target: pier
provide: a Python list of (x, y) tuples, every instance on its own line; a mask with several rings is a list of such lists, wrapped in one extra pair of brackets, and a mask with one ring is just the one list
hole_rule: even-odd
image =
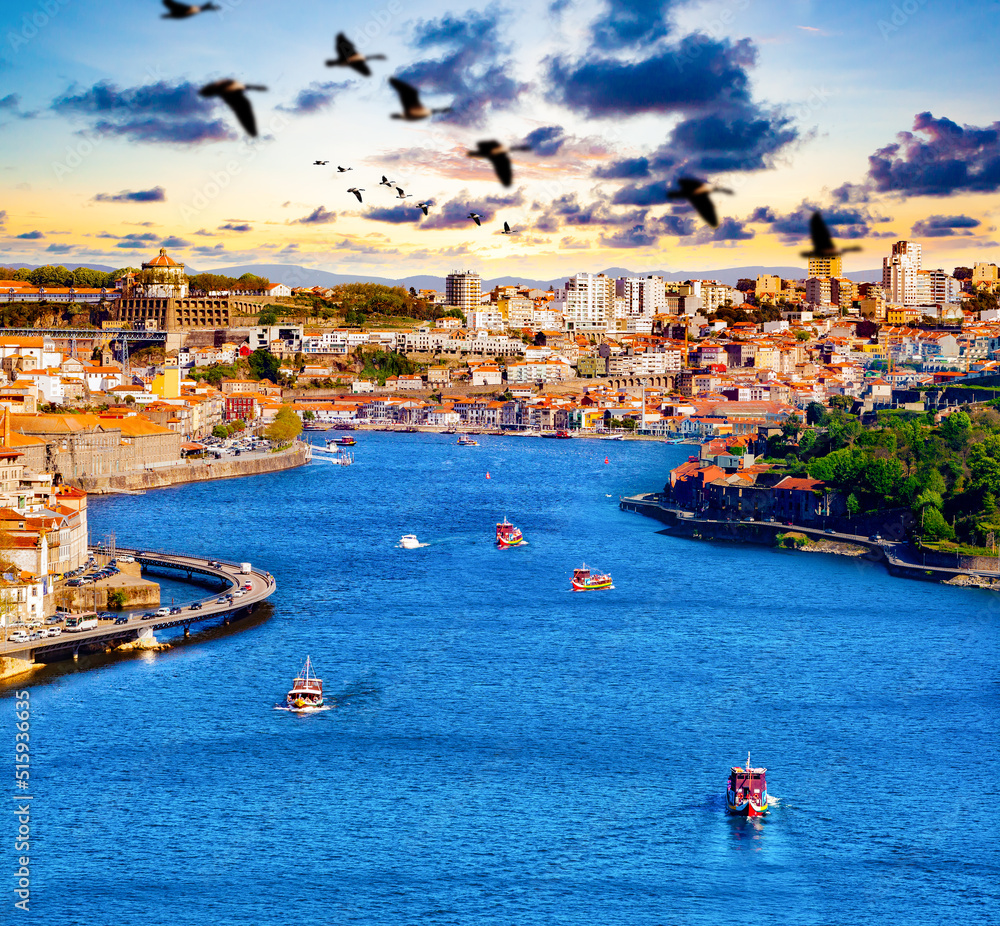
[[(135, 550), (118, 546), (117, 555), (132, 555), (137, 562), (147, 568), (180, 572), (192, 579), (196, 577), (217, 580), (220, 591), (191, 604), (201, 604), (201, 608), (181, 607), (178, 613), (145, 618), (140, 615), (128, 614), (126, 624), (101, 620), (97, 628), (80, 632), (63, 632), (59, 637), (43, 637), (23, 643), (0, 642), (0, 660), (9, 665), (6, 676), (13, 676), (39, 662), (47, 663), (67, 659), (76, 659), (82, 651), (93, 652), (103, 648), (138, 642), (150, 647), (156, 644), (155, 633), (168, 628), (183, 627), (186, 637), (192, 626), (220, 620), (225, 623), (250, 613), (277, 590), (273, 576), (263, 570), (252, 568), (249, 574), (241, 573), (241, 564), (185, 554)], [(217, 598), (241, 588), (249, 582), (251, 589), (232, 601), (218, 602)]]

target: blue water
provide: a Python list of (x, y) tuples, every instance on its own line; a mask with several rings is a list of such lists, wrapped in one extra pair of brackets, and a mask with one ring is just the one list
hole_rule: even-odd
[[(842, 558), (681, 540), (659, 534), (656, 522), (616, 509), (619, 495), (658, 488), (689, 449), (667, 445), (484, 437), (479, 448), (460, 448), (447, 436), (360, 434), (352, 468), (318, 462), (297, 471), (92, 501), (93, 533), (115, 530), (120, 543), (185, 550), (265, 565), (279, 580), (272, 616), (166, 653), (102, 662), (93, 670), (54, 673), (32, 685), (32, 918), (47, 924), (519, 924), (917, 924), (998, 922), (998, 609), (987, 593), (892, 579), (877, 567)], [(775, 807), (763, 822), (727, 819), (722, 798), (725, 776), (748, 752), (767, 772)], [(273, 710), (308, 652), (337, 707), (308, 717)], [(583, 561), (614, 576), (615, 590), (583, 594), (568, 592), (571, 570)], [(505, 514), (523, 529), (529, 545), (500, 553), (490, 544), (495, 522)], [(0, 701), (1, 743), (13, 744), (12, 700)], [(0, 831), (5, 877), (14, 870), (8, 833)], [(409, 552), (395, 546), (405, 532), (429, 545)]]

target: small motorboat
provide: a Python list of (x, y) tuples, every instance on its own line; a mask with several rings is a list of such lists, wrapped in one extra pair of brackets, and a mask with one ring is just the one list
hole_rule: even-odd
[(499, 549), (505, 549), (523, 544), (523, 536), (521, 531), (505, 519), (501, 522), (497, 523), (496, 528), (496, 544)]
[(410, 534), (402, 536), (399, 543), (399, 547), (406, 549), (414, 549), (420, 547), (421, 545), (416, 535)]
[(340, 446), (354, 446), (357, 442), (355, 438), (351, 436), (347, 436), (336, 439), (336, 443)]
[(612, 578), (609, 574), (593, 573), (585, 564), (580, 568), (575, 569), (572, 578), (572, 587), (573, 591), (600, 590), (613, 588)]
[(457, 445), (462, 446), (478, 446), (478, 441), (470, 437), (462, 435), (457, 439)]
[(750, 757), (749, 752), (746, 767), (732, 767), (727, 784), (726, 800), (728, 814), (751, 817), (761, 816), (767, 813), (769, 808), (766, 780), (766, 768), (755, 768), (750, 765)]

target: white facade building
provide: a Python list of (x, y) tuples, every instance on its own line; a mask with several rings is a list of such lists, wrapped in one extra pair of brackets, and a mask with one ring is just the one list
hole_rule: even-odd
[(891, 256), (883, 259), (883, 277), (882, 284), (887, 302), (908, 305), (917, 304), (924, 300), (920, 291), (918, 275), (921, 268), (921, 245), (915, 242), (899, 241), (892, 246)]

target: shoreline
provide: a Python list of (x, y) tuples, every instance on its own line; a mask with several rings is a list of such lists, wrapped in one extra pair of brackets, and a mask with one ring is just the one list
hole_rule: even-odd
[[(718, 521), (696, 517), (693, 512), (665, 507), (654, 493), (621, 498), (619, 508), (649, 517), (666, 525), (664, 533), (692, 540), (745, 543), (793, 552), (814, 553), (843, 556), (883, 565), (892, 577), (933, 582), (952, 586), (1000, 591), (1000, 573), (985, 573), (972, 569), (936, 565), (904, 559), (900, 554), (919, 555), (908, 542), (893, 544), (856, 535), (832, 535), (820, 528), (761, 521)], [(785, 547), (777, 542), (777, 535), (800, 533), (809, 543), (803, 547)]]
[(396, 433), (421, 433), (442, 434), (449, 436), (465, 435), (500, 437), (530, 437), (550, 439), (585, 439), (603, 441), (634, 441), (657, 442), (680, 445), (700, 446), (701, 440), (669, 438), (661, 436), (623, 432), (616, 434), (604, 434), (588, 431), (569, 430), (569, 438), (557, 438), (555, 428), (542, 431), (516, 430), (500, 430), (470, 426), (457, 426), (453, 428), (437, 425), (385, 425), (350, 422), (350, 428), (332, 426), (307, 428), (303, 430), (302, 435), (335, 433), (348, 434), (354, 431), (372, 431)]

